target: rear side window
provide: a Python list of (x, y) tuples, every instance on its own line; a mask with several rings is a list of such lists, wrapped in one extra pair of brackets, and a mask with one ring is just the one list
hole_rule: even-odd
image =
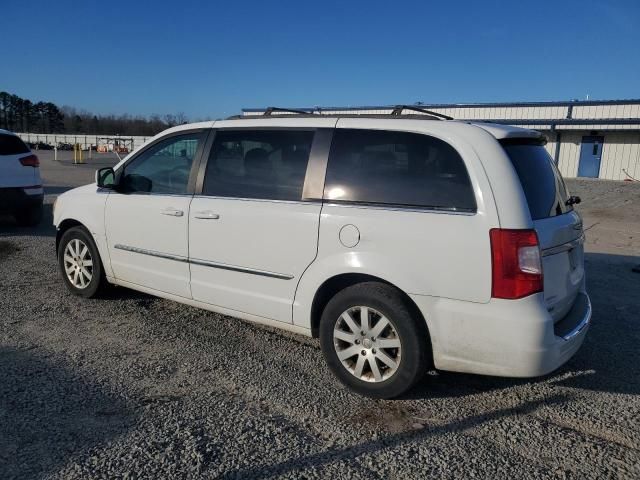
[(461, 157), (451, 145), (439, 139), (421, 134), (391, 131), (335, 129), (326, 176), (324, 198), (330, 201), (402, 206), (472, 212), (476, 211), (475, 197), (465, 165)]
[(572, 206), (567, 206), (568, 193), (561, 175), (544, 146), (538, 142), (529, 142), (521, 140), (510, 140), (501, 142), (513, 165), (520, 180), (529, 208), (532, 219), (537, 220), (557, 216), (572, 210)]
[(0, 155), (16, 155), (18, 154), (29, 153), (30, 151), (26, 145), (22, 141), (19, 137), (12, 135), (0, 134)]
[(241, 130), (231, 131), (219, 130), (216, 135), (207, 165), (202, 195), (238, 198), (242, 198), (301, 201), (308, 160), (314, 135), (314, 131), (284, 130)]

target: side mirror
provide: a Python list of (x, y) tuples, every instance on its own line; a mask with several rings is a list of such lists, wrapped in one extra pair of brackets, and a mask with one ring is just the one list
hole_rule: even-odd
[(103, 188), (112, 189), (116, 186), (115, 177), (115, 173), (112, 167), (106, 167), (97, 170), (95, 176), (95, 180), (98, 187)]

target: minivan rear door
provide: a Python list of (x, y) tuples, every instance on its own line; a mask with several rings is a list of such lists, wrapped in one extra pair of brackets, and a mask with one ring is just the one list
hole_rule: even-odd
[(309, 160), (318, 148), (318, 139), (323, 136), (327, 144), (331, 133), (313, 128), (217, 128), (202, 180), (202, 187), (191, 203), (189, 218), (189, 259), (193, 299), (226, 309), (292, 324), (292, 307), (296, 287), (303, 273), (316, 258), (321, 201), (303, 199), (303, 192)]
[(572, 307), (584, 280), (583, 224), (580, 215), (573, 210), (565, 184), (559, 171), (540, 140), (512, 138), (501, 142), (513, 165), (522, 185), (541, 248), (544, 282), (544, 297), (548, 310), (556, 322), (562, 319)]

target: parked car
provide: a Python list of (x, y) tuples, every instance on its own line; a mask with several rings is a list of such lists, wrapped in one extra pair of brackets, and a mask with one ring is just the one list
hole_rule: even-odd
[(33, 150), (53, 150), (53, 146), (47, 143), (40, 141), (36, 142), (32, 142), (28, 143), (29, 148)]
[(566, 362), (582, 345), (591, 318), (591, 305), (585, 289), (582, 220), (572, 206), (579, 199), (570, 196), (539, 132), (500, 125), (442, 120), (427, 114), (418, 117), (399, 115), (388, 118), (360, 116), (278, 115), (181, 125), (163, 132), (114, 167), (97, 171), (95, 183), (61, 194), (54, 209), (58, 260), (64, 283), (76, 296), (93, 297), (108, 282), (209, 310), (319, 338), (329, 368), (349, 388), (371, 397), (392, 398), (409, 390), (429, 368), (510, 377), (530, 377), (546, 374)]
[(43, 188), (39, 170), (39, 160), (18, 136), (11, 132), (0, 129), (0, 213), (8, 213), (14, 216), (19, 225), (26, 226), (35, 226), (41, 221), (43, 210)]

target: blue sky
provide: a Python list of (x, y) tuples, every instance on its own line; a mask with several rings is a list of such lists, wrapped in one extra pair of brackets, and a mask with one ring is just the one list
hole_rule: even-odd
[(242, 1), (88, 1), (10, 1), (5, 3), (0, 10), (2, 57), (0, 68), (0, 89), (34, 100), (43, 100), (100, 113), (159, 114), (185, 112), (190, 118), (217, 117), (238, 113), (242, 107), (283, 106), (330, 106), (424, 102), (428, 103), (547, 100), (640, 98), (640, 0), (475, 1)]

